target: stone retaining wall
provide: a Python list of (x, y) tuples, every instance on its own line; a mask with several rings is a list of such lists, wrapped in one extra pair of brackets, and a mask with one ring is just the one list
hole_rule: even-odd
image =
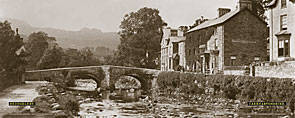
[(264, 77), (268, 77), (285, 78), (295, 78), (295, 61), (286, 61), (288, 62), (284, 62), (280, 64), (268, 65), (260, 66), (256, 66), (255, 69), (255, 75), (257, 76)]

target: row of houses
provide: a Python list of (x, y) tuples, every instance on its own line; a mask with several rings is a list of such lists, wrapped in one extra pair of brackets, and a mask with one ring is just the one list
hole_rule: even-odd
[(252, 0), (239, 0), (236, 10), (231, 11), (230, 9), (222, 8), (218, 8), (218, 17), (214, 19), (210, 19), (187, 31), (181, 28), (175, 29), (168, 27), (163, 27), (163, 37), (161, 43), (161, 71), (168, 71), (181, 70), (214, 74), (217, 73), (222, 73), (225, 68), (246, 66), (256, 61), (275, 61), (286, 60), (284, 59), (295, 57), (295, 7), (294, 0), (273, 0), (268, 6), (270, 10), (270, 19), (269, 30), (267, 23), (255, 14), (252, 11)]

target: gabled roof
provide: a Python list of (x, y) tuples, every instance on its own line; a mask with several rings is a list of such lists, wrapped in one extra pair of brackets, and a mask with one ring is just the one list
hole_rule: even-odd
[[(225, 22), (234, 16), (242, 11), (246, 10), (250, 12), (254, 15), (249, 9), (245, 8), (241, 10), (238, 9), (234, 11), (228, 13), (220, 17), (213, 19), (207, 21), (191, 29), (186, 33), (188, 33), (202, 29), (213, 26), (224, 23)], [(261, 19), (256, 15), (255, 16), (265, 23), (266, 22)]]
[(187, 32), (187, 33), (191, 32), (205, 28), (216, 25), (223, 23), (238, 13), (239, 13), (239, 10), (235, 10), (235, 11), (230, 12), (220, 17), (213, 19), (211, 19), (191, 29)]

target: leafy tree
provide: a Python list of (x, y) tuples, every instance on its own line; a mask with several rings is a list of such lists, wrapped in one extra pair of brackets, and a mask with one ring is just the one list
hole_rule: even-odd
[(64, 51), (64, 55), (62, 57), (62, 66), (67, 67), (71, 67), (88, 66), (95, 66), (100, 65), (100, 63), (99, 59), (94, 56), (93, 51), (94, 50), (89, 47), (86, 47), (80, 50), (76, 49), (67, 49)]
[(5, 71), (9, 71), (11, 72), (16, 69), (23, 64), (24, 60), (23, 61), (21, 57), (25, 55), (22, 54), (17, 54), (16, 52), (20, 50), (20, 49), (23, 45), (23, 39), (17, 34), (16, 36), (15, 33), (12, 29), (9, 22), (7, 21), (3, 21), (5, 22), (0, 22), (0, 61), (0, 72), (4, 70)]
[(30, 67), (28, 68), (36, 68), (37, 66), (37, 64), (42, 57), (44, 53), (48, 47), (49, 43), (46, 41), (52, 39), (44, 32), (39, 32), (35, 33), (30, 34), (28, 38), (28, 40), (25, 44), (25, 48), (30, 55), (27, 58), (29, 62), (28, 66)]
[(102, 64), (105, 65), (112, 65), (114, 61), (114, 55), (107, 55), (103, 57)]
[(132, 66), (150, 68), (156, 68), (156, 65), (154, 61), (159, 55), (160, 48), (160, 44), (162, 33), (162, 27), (164, 24), (164, 22), (159, 14), (159, 10), (145, 7), (140, 9), (136, 12), (132, 12), (125, 15), (123, 20), (120, 26), (121, 30), (119, 33), (121, 37), (120, 39), (121, 41), (120, 45), (118, 46), (118, 50), (115, 54), (115, 63), (119, 65), (128, 66)]
[(81, 66), (83, 65), (79, 63), (82, 61), (80, 55), (80, 53), (78, 49), (74, 49), (70, 48), (71, 49), (66, 49), (64, 52), (64, 54), (62, 58), (63, 58), (62, 61), (63, 64), (61, 65), (64, 67), (74, 67)]
[(267, 9), (265, 6), (273, 0), (252, 0), (252, 4), (253, 12), (261, 18), (261, 19), (265, 20), (268, 18), (265, 16), (265, 12)]
[(112, 55), (113, 51), (110, 49), (106, 47), (97, 46), (95, 49), (95, 51), (93, 52), (95, 56), (101, 57), (109, 55)]
[(47, 49), (44, 54), (40, 60), (37, 65), (39, 69), (47, 69), (60, 67), (61, 59), (62, 61), (63, 50), (62, 48), (55, 46), (51, 49)]
[(93, 66), (100, 65), (99, 59), (95, 57), (93, 53), (93, 49), (89, 47), (84, 47), (86, 48), (82, 48), (80, 51), (80, 55), (82, 59), (81, 63), (82, 63), (83, 66)]

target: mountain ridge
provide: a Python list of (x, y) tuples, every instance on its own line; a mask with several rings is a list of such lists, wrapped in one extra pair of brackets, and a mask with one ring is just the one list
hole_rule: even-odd
[(95, 48), (99, 46), (100, 47), (104, 47), (108, 48), (112, 50), (115, 50), (120, 43), (120, 39), (119, 41), (120, 36), (115, 32), (102, 32), (101, 30), (94, 28), (90, 28), (84, 27), (77, 31), (73, 31), (61, 29), (47, 27), (45, 28), (39, 27), (35, 27), (26, 22), (21, 20), (15, 19), (5, 18), (7, 19), (1, 19), (1, 21), (8, 20), (6, 21), (10, 22), (13, 29), (19, 28), (19, 34), (24, 37), (25, 40), (31, 33), (36, 32), (42, 31), (46, 33), (50, 36), (56, 38), (57, 42), (61, 47), (66, 48), (73, 48), (80, 49), (86, 47), (93, 47)]

